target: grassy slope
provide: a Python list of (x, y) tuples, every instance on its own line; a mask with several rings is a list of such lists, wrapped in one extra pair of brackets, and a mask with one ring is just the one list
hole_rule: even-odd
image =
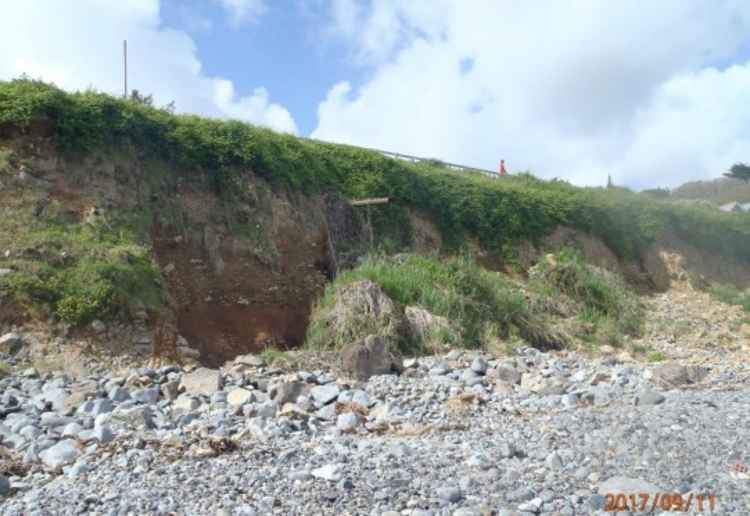
[[(644, 319), (643, 309), (636, 295), (614, 275), (587, 265), (576, 253), (565, 250), (556, 256), (553, 264), (542, 262), (536, 268), (530, 282), (523, 288), (500, 273), (488, 271), (478, 266), (473, 259), (463, 256), (445, 260), (416, 255), (371, 256), (355, 269), (343, 273), (328, 287), (315, 309), (308, 332), (307, 345), (318, 348), (337, 348), (364, 337), (373, 330), (363, 321), (330, 325), (330, 312), (336, 309), (336, 298), (341, 289), (357, 281), (368, 280), (377, 283), (398, 306), (418, 305), (437, 315), (445, 317), (455, 331), (448, 331), (434, 336), (440, 345), (487, 349), (497, 342), (517, 337), (540, 347), (573, 344), (571, 337), (619, 345), (623, 335), (637, 336), (641, 333)], [(552, 329), (559, 315), (556, 308), (562, 303), (569, 307), (570, 314), (594, 328), (590, 335), (562, 335)], [(432, 346), (430, 342), (421, 342), (417, 336), (410, 335), (399, 338), (396, 344), (403, 353), (428, 351)], [(358, 324), (363, 327), (349, 327)]]
[[(377, 233), (388, 250), (402, 249), (411, 240), (406, 207), (427, 213), (443, 234), (444, 245), (453, 250), (460, 248), (467, 236), (476, 237), (485, 248), (512, 257), (514, 244), (522, 240), (538, 241), (560, 223), (591, 232), (603, 239), (618, 256), (631, 260), (668, 225), (686, 241), (724, 256), (731, 256), (747, 262), (750, 256), (750, 221), (706, 208), (671, 205), (620, 189), (578, 188), (563, 182), (545, 182), (526, 174), (500, 180), (446, 170), (437, 164), (412, 164), (353, 147), (307, 141), (235, 121), (221, 121), (186, 115), (179, 115), (95, 92), (67, 93), (41, 82), (21, 80), (0, 83), (0, 132), (31, 130), (39, 120), (51, 123), (61, 154), (82, 156), (113, 149), (134, 150), (143, 156), (168, 163), (171, 170), (206, 175), (217, 194), (232, 194), (237, 171), (249, 169), (269, 181), (274, 187), (309, 193), (335, 191), (349, 197), (390, 196), (395, 202), (372, 211)], [(96, 291), (75, 295), (75, 285), (92, 270), (99, 271), (85, 284), (96, 285), (99, 277), (108, 281), (100, 295), (111, 301), (114, 291), (127, 292), (128, 278), (148, 278), (152, 271), (137, 272), (134, 267), (147, 267), (139, 249), (120, 260), (104, 260), (104, 264), (91, 263), (118, 246), (140, 245), (137, 237), (114, 242), (115, 235), (97, 235), (81, 231), (77, 237), (93, 252), (81, 255), (62, 280), (51, 273), (43, 278), (58, 304), (68, 292), (82, 299), (94, 299)], [(96, 316), (100, 308), (80, 306), (80, 301), (70, 301), (72, 322)], [(7, 166), (7, 156), (0, 156), (0, 165)], [(121, 270), (110, 270), (117, 263)]]
[(94, 92), (69, 94), (43, 83), (22, 80), (0, 83), (0, 124), (25, 127), (41, 116), (53, 121), (62, 152), (94, 152), (102, 147), (132, 145), (146, 153), (166, 159), (182, 167), (208, 171), (217, 190), (231, 187), (232, 169), (249, 168), (278, 187), (311, 192), (335, 190), (352, 197), (391, 196), (396, 202), (391, 206), (377, 211), (381, 225), (388, 225), (395, 237), (401, 237), (392, 222), (406, 220), (401, 206), (413, 206), (429, 213), (447, 238), (447, 245), (458, 247), (466, 234), (477, 237), (489, 250), (503, 251), (520, 239), (539, 239), (559, 224), (567, 224), (599, 235), (620, 257), (632, 257), (650, 242), (665, 225), (672, 225), (691, 243), (745, 260), (750, 256), (750, 222), (706, 209), (669, 205), (619, 189), (577, 188), (563, 182), (543, 182), (526, 175), (500, 180), (448, 171), (437, 166), (416, 165), (384, 157), (377, 153), (346, 146), (305, 141), (235, 121), (221, 121), (171, 113)]

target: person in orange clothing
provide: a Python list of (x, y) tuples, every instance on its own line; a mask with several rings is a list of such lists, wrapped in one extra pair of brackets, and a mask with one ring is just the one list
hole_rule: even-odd
[(498, 171), (498, 176), (502, 176), (501, 177), (506, 175), (506, 171), (504, 163), (504, 159), (503, 158), (500, 162), (499, 168)]

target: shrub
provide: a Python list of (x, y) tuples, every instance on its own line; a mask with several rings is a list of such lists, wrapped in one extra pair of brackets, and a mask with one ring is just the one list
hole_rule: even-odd
[(511, 255), (518, 240), (537, 241), (562, 224), (588, 231), (601, 238), (620, 258), (633, 259), (668, 226), (693, 245), (745, 261), (750, 257), (750, 219), (703, 208), (681, 206), (657, 200), (619, 188), (577, 188), (563, 181), (542, 181), (528, 174), (511, 175), (501, 181), (478, 174), (451, 171), (432, 160), (416, 164), (386, 157), (377, 152), (354, 147), (304, 140), (235, 121), (220, 121), (188, 115), (174, 115), (170, 111), (92, 91), (67, 93), (53, 86), (23, 79), (0, 83), (0, 127), (32, 128), (39, 119), (51, 122), (61, 150), (70, 153), (85, 153), (104, 147), (135, 146), (149, 156), (177, 164), (182, 171), (206, 174), (217, 189), (232, 188), (231, 175), (250, 169), (277, 187), (306, 192), (336, 191), (347, 197), (390, 197), (394, 203), (373, 211), (378, 238), (387, 238), (401, 248), (410, 242), (405, 206), (427, 213), (440, 229), (447, 249), (458, 250), (469, 235), (476, 238), (488, 250)]
[(581, 318), (598, 326), (600, 331), (600, 336), (607, 340), (609, 344), (619, 344), (618, 333), (634, 336), (641, 335), (644, 319), (644, 311), (635, 293), (631, 291), (619, 276), (585, 263), (579, 253), (570, 249), (564, 249), (556, 255), (540, 262), (532, 272), (531, 277), (533, 288), (542, 295), (563, 295), (582, 305), (579, 314)]
[[(357, 281), (369, 280), (380, 286), (385, 293), (400, 306), (417, 305), (436, 315), (445, 317), (459, 332), (458, 343), (451, 332), (437, 332), (437, 337), (444, 339), (445, 344), (457, 344), (462, 347), (477, 348), (486, 345), (489, 337), (507, 338), (512, 333), (517, 333), (533, 344), (558, 346), (539, 314), (531, 313), (522, 290), (500, 274), (482, 269), (471, 257), (463, 256), (443, 261), (430, 257), (411, 255), (398, 255), (394, 257), (378, 255), (369, 257), (356, 269), (342, 273), (326, 290), (314, 312), (308, 335), (308, 345), (319, 346), (330, 343), (319, 323), (334, 304), (336, 295), (343, 287)], [(407, 340), (399, 341), (402, 352), (425, 352), (425, 343)]]

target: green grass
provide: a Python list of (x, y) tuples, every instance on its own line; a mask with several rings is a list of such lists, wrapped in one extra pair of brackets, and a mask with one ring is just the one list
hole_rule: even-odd
[(107, 148), (123, 148), (132, 145), (151, 157), (171, 163), (185, 173), (204, 174), (217, 193), (233, 190), (237, 173), (250, 169), (278, 188), (306, 192), (336, 191), (348, 197), (389, 196), (394, 202), (372, 211), (378, 240), (396, 250), (409, 245), (411, 236), (406, 206), (428, 214), (441, 231), (446, 249), (459, 250), (468, 235), (476, 238), (486, 249), (512, 257), (518, 240), (538, 241), (561, 223), (598, 235), (619, 257), (633, 259), (667, 226), (692, 245), (746, 261), (750, 255), (750, 220), (706, 208), (675, 205), (617, 188), (577, 188), (560, 181), (542, 181), (524, 174), (498, 180), (475, 174), (452, 172), (434, 161), (415, 165), (349, 146), (306, 141), (236, 121), (222, 121), (177, 114), (92, 91), (68, 93), (42, 82), (24, 80), (0, 82), (0, 125), (30, 130), (40, 118), (51, 122), (60, 148), (66, 154), (88, 154)]
[(564, 296), (580, 304), (579, 317), (583, 321), (594, 324), (597, 329), (595, 337), (598, 341), (619, 347), (623, 335), (638, 336), (642, 333), (645, 319), (644, 310), (637, 296), (624, 282), (619, 276), (585, 263), (579, 253), (570, 249), (563, 249), (550, 260), (542, 260), (533, 270), (530, 277), (531, 287), (542, 297), (555, 297)]
[(667, 358), (665, 354), (661, 352), (657, 351), (656, 351), (649, 353), (646, 358), (648, 362), (654, 363), (663, 361)]
[(42, 315), (47, 307), (61, 320), (77, 325), (87, 323), (94, 319), (108, 319), (127, 314), (130, 308), (156, 308), (162, 303), (162, 296), (158, 272), (151, 262), (149, 250), (138, 213), (121, 213), (113, 215), (106, 225), (94, 225), (65, 221), (52, 209), (40, 216), (32, 215), (33, 198), (20, 195), (11, 201), (13, 217), (0, 217), (0, 248), (15, 250), (9, 259), (0, 258), (0, 265), (11, 267), (15, 272), (0, 278), (0, 289), (7, 291), (15, 301)]
[[(326, 290), (315, 311), (308, 333), (307, 344), (313, 347), (340, 347), (367, 335), (373, 328), (332, 328), (325, 324), (328, 312), (333, 309), (337, 293), (345, 286), (361, 280), (370, 280), (379, 285), (387, 295), (401, 307), (417, 305), (436, 315), (445, 317), (458, 334), (443, 328), (433, 336), (444, 344), (458, 347), (473, 348), (485, 347), (492, 338), (506, 338), (516, 333), (537, 344), (543, 345), (542, 340), (550, 337), (540, 316), (531, 312), (522, 291), (501, 274), (482, 269), (469, 257), (460, 257), (443, 261), (430, 257), (411, 255), (388, 256), (370, 256), (360, 267), (344, 272)], [(418, 342), (407, 336), (397, 342), (402, 353), (420, 353), (428, 350), (428, 343)]]
[(719, 300), (728, 304), (741, 306), (746, 312), (750, 312), (750, 292), (741, 290), (732, 285), (714, 285), (709, 288), (709, 293)]

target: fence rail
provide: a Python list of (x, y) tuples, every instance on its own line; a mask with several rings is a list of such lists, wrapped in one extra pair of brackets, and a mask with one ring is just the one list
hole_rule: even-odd
[(497, 173), (491, 170), (468, 166), (447, 162), (434, 158), (428, 158), (420, 157), (368, 147), (363, 147), (354, 145), (331, 142), (309, 138), (301, 137), (301, 139), (313, 142), (338, 145), (342, 145), (368, 151), (377, 152), (388, 157), (414, 162), (436, 162), (450, 169), (465, 172), (479, 173), (493, 177), (497, 177)]

